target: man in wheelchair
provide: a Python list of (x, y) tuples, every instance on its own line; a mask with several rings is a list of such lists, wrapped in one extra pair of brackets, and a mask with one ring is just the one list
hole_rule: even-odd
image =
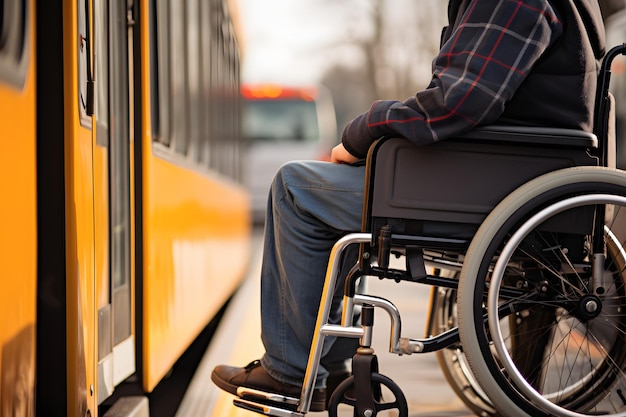
[[(361, 229), (364, 192), (365, 168), (361, 162), (376, 139), (383, 137), (403, 137), (419, 147), (459, 136), (483, 125), (543, 126), (592, 132), (598, 64), (604, 53), (604, 29), (597, 1), (590, 0), (450, 0), (449, 5), (449, 25), (443, 31), (441, 49), (434, 59), (432, 82), (425, 88), (403, 102), (391, 100), (375, 101), (369, 110), (352, 120), (344, 129), (341, 144), (332, 150), (332, 162), (296, 161), (284, 165), (276, 175), (269, 196), (261, 282), (261, 304), (262, 340), (266, 351), (262, 358), (243, 367), (220, 365), (213, 370), (212, 379), (217, 386), (236, 395), (238, 388), (242, 387), (294, 397), (300, 396), (330, 253), (336, 241), (347, 234)], [(329, 336), (324, 346), (309, 411), (323, 411), (327, 405), (327, 386), (334, 386), (333, 378), (343, 378), (348, 374), (347, 361), (354, 353), (355, 345)], [(330, 320), (339, 323), (341, 312), (341, 295), (339, 291), (331, 309)], [(437, 178), (410, 178), (412, 182), (437, 181)]]

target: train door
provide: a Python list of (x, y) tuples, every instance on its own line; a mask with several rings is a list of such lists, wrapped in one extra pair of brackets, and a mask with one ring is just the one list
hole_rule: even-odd
[[(135, 342), (133, 324), (132, 302), (133, 296), (131, 254), (132, 241), (131, 230), (131, 130), (131, 116), (132, 100), (130, 80), (132, 76), (129, 56), (132, 43), (132, 0), (120, 1), (106, 0), (94, 3), (96, 94), (95, 114), (96, 118), (96, 141), (94, 154), (96, 207), (96, 296), (98, 312), (98, 400), (99, 404), (113, 393), (115, 386), (135, 372)], [(98, 207), (105, 211), (99, 214)]]

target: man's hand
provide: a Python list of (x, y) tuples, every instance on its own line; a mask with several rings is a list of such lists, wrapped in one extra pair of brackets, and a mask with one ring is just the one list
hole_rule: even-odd
[(359, 158), (349, 153), (342, 144), (338, 144), (332, 149), (331, 154), (331, 162), (336, 163), (340, 163), (351, 164), (357, 162)]

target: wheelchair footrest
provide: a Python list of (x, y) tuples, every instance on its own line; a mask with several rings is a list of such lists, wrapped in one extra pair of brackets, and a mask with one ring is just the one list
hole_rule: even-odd
[(277, 405), (274, 406), (266, 404), (256, 402), (240, 398), (236, 398), (233, 402), (235, 406), (250, 411), (265, 415), (279, 417), (302, 417), (305, 415), (299, 412), (281, 408)]
[(268, 402), (278, 404), (276, 405), (285, 404), (287, 407), (296, 408), (299, 402), (299, 398), (296, 398), (274, 393), (267, 392), (245, 387), (239, 387), (237, 390), (237, 395), (244, 399), (255, 400), (264, 403)]

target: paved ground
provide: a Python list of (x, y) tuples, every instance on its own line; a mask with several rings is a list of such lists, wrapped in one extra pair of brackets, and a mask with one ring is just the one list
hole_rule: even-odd
[[(216, 364), (225, 363), (243, 366), (263, 352), (260, 340), (258, 277), (261, 245), (257, 234), (254, 249), (255, 256), (249, 276), (230, 306), (201, 364), (177, 415), (181, 417), (201, 417), (252, 416), (257, 414), (240, 409), (232, 405), (233, 396), (222, 392), (210, 382), (210, 372)], [(464, 417), (472, 415), (448, 385), (441, 372), (434, 353), (399, 356), (388, 353), (389, 337), (389, 318), (382, 312), (377, 312), (373, 345), (378, 355), (380, 372), (395, 381), (402, 389), (407, 399), (410, 417)], [(383, 296), (393, 302), (399, 309), (402, 315), (402, 337), (423, 338), (430, 287), (405, 283), (398, 284), (388, 281), (372, 280), (370, 284), (370, 293)], [(321, 417), (327, 413), (309, 413), (313, 417)]]

